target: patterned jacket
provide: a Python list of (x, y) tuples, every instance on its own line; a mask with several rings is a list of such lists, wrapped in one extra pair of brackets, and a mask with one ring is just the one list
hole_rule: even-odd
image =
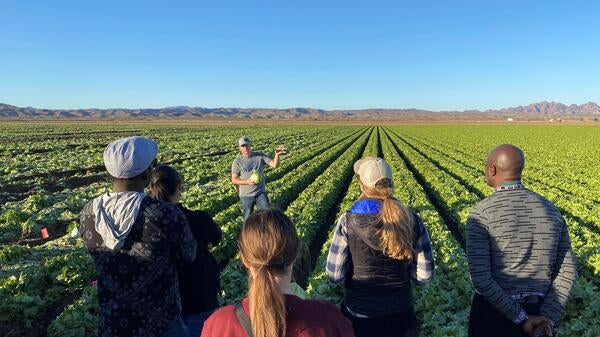
[(102, 237), (95, 231), (95, 216), (91, 202), (84, 207), (81, 214), (81, 235), (94, 261), (98, 277), (99, 317), (98, 336), (160, 336), (166, 329), (181, 313), (181, 307), (176, 266), (177, 261), (191, 262), (195, 256), (196, 244), (184, 215), (176, 206), (146, 196), (142, 201), (138, 215), (121, 248), (110, 250), (103, 243)]

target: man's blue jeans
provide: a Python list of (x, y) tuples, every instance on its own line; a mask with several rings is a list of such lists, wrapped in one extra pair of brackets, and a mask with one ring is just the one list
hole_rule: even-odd
[(255, 205), (260, 209), (266, 209), (270, 208), (270, 203), (266, 191), (260, 194), (255, 196), (240, 196), (241, 206), (242, 204), (243, 217), (244, 222), (252, 213)]

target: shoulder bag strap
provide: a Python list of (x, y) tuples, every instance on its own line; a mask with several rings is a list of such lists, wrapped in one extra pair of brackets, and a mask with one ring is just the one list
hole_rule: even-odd
[(238, 320), (249, 337), (254, 337), (253, 334), (252, 329), (251, 322), (248, 316), (245, 312), (242, 305), (241, 301), (235, 305), (235, 313)]

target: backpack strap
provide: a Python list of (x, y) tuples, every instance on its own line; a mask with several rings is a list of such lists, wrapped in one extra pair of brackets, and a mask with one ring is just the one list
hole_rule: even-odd
[(238, 320), (241, 325), (246, 332), (248, 336), (249, 337), (254, 337), (253, 334), (252, 329), (251, 322), (248, 316), (244, 310), (243, 308), (242, 301), (241, 301), (235, 304), (235, 313)]

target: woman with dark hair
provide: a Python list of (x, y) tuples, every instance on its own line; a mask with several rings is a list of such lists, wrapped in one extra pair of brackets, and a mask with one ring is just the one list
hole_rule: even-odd
[(420, 218), (393, 196), (392, 172), (388, 164), (382, 158), (368, 157), (354, 163), (354, 171), (358, 176), (361, 192), (361, 198), (353, 204), (352, 208), (341, 216), (336, 227), (327, 262), (326, 270), (330, 279), (334, 282), (344, 281), (345, 293), (342, 311), (352, 322), (356, 337), (419, 336), (419, 325), (415, 314), (411, 283), (424, 284), (433, 277), (434, 261), (427, 231)]
[(190, 336), (196, 337), (200, 335), (204, 322), (219, 306), (217, 295), (219, 288), (219, 275), (217, 263), (208, 250), (209, 246), (218, 244), (221, 238), (221, 230), (206, 211), (190, 210), (179, 204), (182, 190), (182, 178), (175, 169), (166, 165), (160, 165), (154, 169), (151, 181), (150, 190), (154, 198), (174, 204), (185, 214), (194, 237), (198, 244), (194, 261), (189, 264), (178, 264), (179, 287), (182, 305), (182, 316), (188, 328)]
[(265, 209), (251, 215), (244, 223), (239, 243), (241, 261), (248, 270), (249, 280), (248, 297), (236, 305), (231, 305), (220, 309), (207, 320), (201, 337), (278, 337), (282, 336), (289, 337), (354, 337), (351, 324), (333, 304), (324, 301), (304, 300), (293, 295), (291, 289), (292, 267), (297, 256), (300, 243), (295, 227), (289, 218), (280, 211), (273, 209)]

